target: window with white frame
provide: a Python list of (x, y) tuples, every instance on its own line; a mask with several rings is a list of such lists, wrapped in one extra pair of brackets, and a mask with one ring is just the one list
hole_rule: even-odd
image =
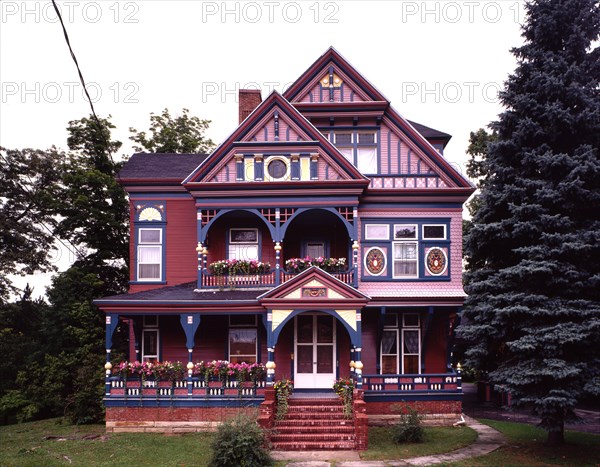
[(361, 132), (358, 133), (356, 165), (360, 172), (364, 174), (375, 174), (378, 172), (377, 157), (377, 149), (376, 132)]
[(420, 374), (421, 353), (420, 324), (419, 314), (414, 313), (406, 314), (402, 315), (402, 321), (400, 326), (398, 320), (398, 315), (395, 313), (385, 314), (385, 321), (381, 344), (381, 374)]
[[(394, 240), (403, 240), (393, 242), (393, 278), (411, 278), (418, 277), (418, 255), (417, 228), (417, 224), (394, 224)], [(416, 241), (408, 241), (413, 239)]]
[(162, 229), (154, 228), (140, 228), (138, 231), (137, 266), (137, 279), (140, 281), (160, 281), (162, 278)]
[(230, 316), (229, 327), (229, 361), (233, 363), (255, 363), (257, 360), (257, 338), (256, 315), (236, 315)]
[(389, 240), (389, 224), (365, 224), (365, 240)]
[(229, 231), (228, 254), (228, 259), (249, 260), (259, 260), (259, 249), (258, 228), (231, 228)]
[(350, 163), (354, 165), (354, 161), (353, 138), (352, 140), (353, 135), (352, 132), (335, 132), (334, 135), (334, 144), (342, 154)]
[(422, 227), (422, 240), (446, 240), (446, 226), (443, 224), (424, 224)]
[(155, 362), (159, 360), (159, 339), (158, 316), (144, 316), (143, 320), (142, 339), (142, 361)]

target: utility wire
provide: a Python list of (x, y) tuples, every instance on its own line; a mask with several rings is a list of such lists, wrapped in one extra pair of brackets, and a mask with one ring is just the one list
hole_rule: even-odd
[(83, 87), (85, 94), (90, 105), (92, 114), (98, 126), (101, 136), (104, 141), (107, 153), (112, 163), (114, 163), (110, 149), (110, 144), (105, 135), (103, 129), (103, 127), (95, 111), (93, 103), (90, 96), (82, 73), (77, 59), (72, 48), (68, 34), (61, 14), (55, 0), (52, 0), (53, 7), (61, 24), (64, 36), (71, 56), (76, 66), (80, 81)]

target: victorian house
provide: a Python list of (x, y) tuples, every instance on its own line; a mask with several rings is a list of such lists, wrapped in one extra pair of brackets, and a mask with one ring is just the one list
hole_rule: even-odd
[[(207, 430), (233, 412), (263, 404), (273, 383), (283, 379), (293, 379), (295, 397), (313, 395), (317, 406), (337, 378), (353, 378), (360, 403), (356, 425), (382, 422), (393, 415), (389, 407), (401, 401), (417, 408), (430, 420), (451, 423), (461, 417), (461, 379), (450, 364), (453, 335), (465, 296), (461, 279), (462, 208), (475, 188), (442, 156), (450, 135), (406, 119), (393, 108), (385, 96), (332, 47), (321, 56), (281, 95), (275, 91), (263, 100), (259, 90), (240, 90), (239, 127), (210, 154), (133, 154), (118, 176), (129, 196), (131, 227), (131, 279), (129, 293), (95, 301), (106, 314), (106, 421), (108, 430)], [(341, 442), (321, 432), (294, 446), (283, 430), (275, 442), (281, 449), (362, 448), (366, 442), (353, 428)], [(136, 378), (136, 362), (182, 362), (182, 368), (171, 368), (170, 378)], [(111, 359), (112, 338), (118, 326), (129, 334), (129, 367)], [(226, 361), (245, 375), (228, 379)]]

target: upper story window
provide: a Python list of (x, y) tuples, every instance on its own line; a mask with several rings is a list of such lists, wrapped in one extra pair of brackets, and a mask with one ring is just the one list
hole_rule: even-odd
[(361, 254), (364, 261), (364, 266), (361, 274), (362, 280), (374, 281), (399, 280), (450, 280), (450, 219), (421, 219), (417, 218), (387, 219), (378, 218), (368, 219), (364, 218), (362, 226), (362, 245)]
[(231, 228), (229, 231), (228, 254), (228, 259), (255, 260), (259, 260), (259, 234), (257, 228)]
[(139, 228), (138, 230), (137, 267), (137, 279), (140, 281), (158, 281), (162, 280), (162, 264), (163, 260), (162, 249), (162, 228)]
[(351, 131), (337, 131), (333, 133), (332, 141), (345, 158), (355, 166), (364, 174), (375, 174), (378, 172), (377, 149), (378, 144), (376, 131), (367, 131), (353, 130)]

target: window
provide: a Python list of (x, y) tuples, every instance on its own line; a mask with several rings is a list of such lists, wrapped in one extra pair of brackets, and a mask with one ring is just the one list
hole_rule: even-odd
[(313, 258), (325, 257), (325, 242), (306, 242), (306, 256)]
[(247, 229), (237, 228), (232, 228), (229, 232), (229, 236), (228, 259), (257, 260), (259, 259), (258, 237), (258, 229), (254, 228)]
[(234, 315), (230, 316), (229, 329), (229, 361), (233, 363), (255, 363), (257, 360), (257, 338), (256, 319), (256, 315)]
[(418, 246), (417, 242), (394, 242), (393, 247), (393, 277), (397, 278), (418, 277), (418, 263), (417, 254)]
[(365, 240), (389, 240), (389, 225), (385, 224), (365, 224)]
[(377, 161), (377, 150), (376, 137), (375, 133), (359, 133), (358, 136), (357, 157), (357, 161), (356, 165), (360, 172), (366, 174), (375, 174), (378, 172)]
[(422, 239), (426, 240), (433, 239), (442, 239), (440, 240), (446, 239), (446, 225), (422, 225)]
[(385, 318), (381, 344), (381, 374), (420, 374), (421, 351), (420, 344), (420, 322), (419, 315), (415, 313), (402, 314), (402, 327), (399, 327), (399, 315), (395, 313), (386, 313)]
[(143, 320), (142, 339), (142, 361), (155, 362), (159, 360), (159, 339), (158, 316), (144, 316)]
[(394, 224), (394, 239), (398, 240), (409, 239), (417, 239), (417, 226), (413, 224)]
[(269, 177), (273, 180), (279, 180), (285, 178), (288, 174), (288, 167), (287, 163), (283, 159), (277, 158), (273, 158), (268, 161), (267, 166), (267, 170)]
[(137, 278), (141, 281), (160, 281), (162, 273), (162, 229), (150, 228), (139, 228), (138, 251), (138, 271)]

